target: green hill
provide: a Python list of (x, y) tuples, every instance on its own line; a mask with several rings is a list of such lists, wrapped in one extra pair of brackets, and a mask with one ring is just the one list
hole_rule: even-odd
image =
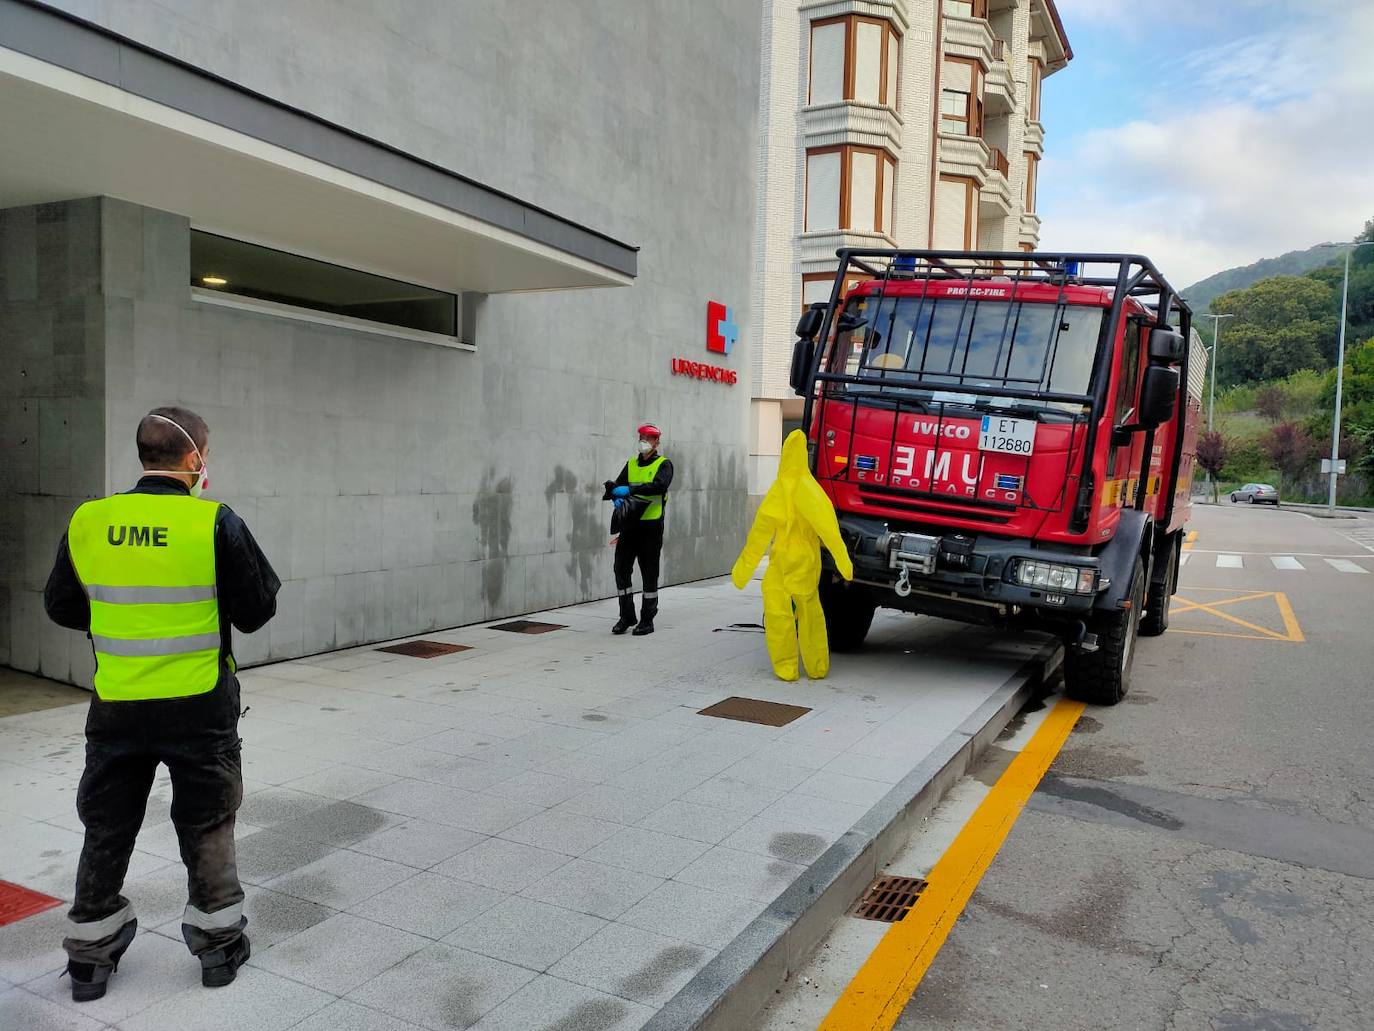
[(1328, 244), (1290, 252), (1277, 257), (1262, 259), (1250, 265), (1225, 270), (1183, 289), (1182, 294), (1188, 301), (1196, 314), (1206, 312), (1211, 301), (1216, 297), (1233, 290), (1242, 289), (1268, 277), (1283, 275), (1299, 275), (1338, 259), (1344, 253)]

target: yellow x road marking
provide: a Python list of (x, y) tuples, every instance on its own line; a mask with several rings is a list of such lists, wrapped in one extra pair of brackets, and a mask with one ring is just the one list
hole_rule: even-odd
[[(1171, 615), (1178, 615), (1194, 611), (1208, 614), (1237, 625), (1252, 632), (1242, 633), (1175, 628), (1178, 633), (1246, 639), (1273, 640), (1295, 643), (1305, 642), (1305, 637), (1297, 621), (1291, 605), (1285, 594), (1281, 592), (1264, 591), (1240, 595), (1207, 602), (1191, 600), (1176, 594), (1171, 610)], [(1221, 611), (1221, 607), (1260, 600), (1273, 598), (1285, 628), (1285, 632), (1279, 632), (1241, 618), (1229, 612)], [(1226, 591), (1227, 589), (1193, 587), (1189, 591), (1209, 590)]]

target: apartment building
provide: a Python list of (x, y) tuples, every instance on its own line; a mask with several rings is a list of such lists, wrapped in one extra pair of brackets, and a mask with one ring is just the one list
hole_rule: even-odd
[(1041, 225), (1036, 212), (1037, 169), (1046, 138), (1039, 114), (1043, 78), (1065, 67), (1073, 55), (1053, 0), (773, 0), (765, 5), (754, 265), (749, 492), (760, 495), (773, 480), (784, 433), (799, 424), (801, 404), (786, 385), (796, 319), (806, 304), (829, 298), (837, 248), (902, 246), (956, 249), (1034, 250)]

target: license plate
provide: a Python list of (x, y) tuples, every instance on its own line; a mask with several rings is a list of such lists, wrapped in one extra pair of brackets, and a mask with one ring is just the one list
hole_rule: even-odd
[(1033, 451), (1036, 421), (996, 416), (984, 416), (982, 419), (979, 440), (979, 450), (1025, 456), (1031, 455)]

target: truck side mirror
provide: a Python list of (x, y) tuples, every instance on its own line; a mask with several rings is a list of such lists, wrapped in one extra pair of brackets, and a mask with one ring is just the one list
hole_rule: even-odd
[(823, 324), (824, 313), (829, 304), (822, 302), (810, 305), (800, 318), (796, 328), (796, 336), (803, 340), (814, 340), (819, 334)]
[(1146, 368), (1140, 396), (1138, 421), (1143, 427), (1154, 428), (1172, 419), (1176, 408), (1180, 384), (1180, 374), (1177, 368), (1155, 365)]
[(1152, 330), (1149, 342), (1149, 356), (1154, 363), (1175, 364), (1184, 358), (1186, 348), (1184, 336), (1171, 328), (1163, 327)]
[(802, 396), (806, 394), (811, 372), (815, 357), (816, 342), (814, 338), (801, 338), (795, 342), (789, 378), (789, 385), (797, 395)]

